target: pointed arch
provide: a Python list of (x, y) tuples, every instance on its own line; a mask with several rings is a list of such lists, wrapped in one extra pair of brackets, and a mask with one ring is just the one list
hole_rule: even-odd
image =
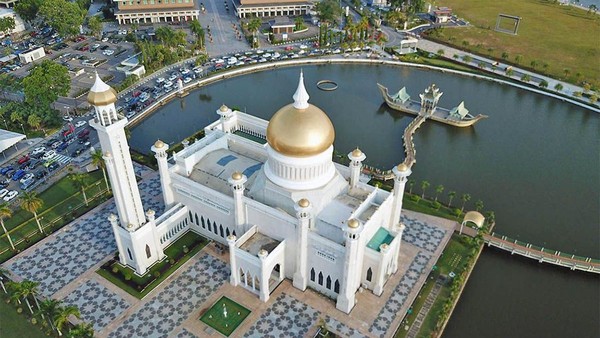
[(335, 293), (339, 293), (340, 284), (338, 279), (337, 278), (334, 284), (334, 291)]
[(224, 234), (224, 232), (222, 224), (220, 224), (219, 228), (219, 232), (221, 237), (225, 237)]
[(237, 237), (236, 232), (237, 231), (233, 230), (232, 234)]
[(217, 234), (218, 236), (218, 228), (215, 221), (213, 221), (213, 230), (214, 234)]
[(149, 258), (151, 257), (151, 251), (149, 245), (146, 245), (145, 247), (145, 251), (148, 259)]
[(323, 276), (322, 272), (319, 272), (318, 279), (318, 284), (322, 286), (323, 284)]
[(210, 220), (208, 219), (207, 223), (208, 225), (208, 231), (211, 232), (212, 232), (212, 229)]
[(226, 236), (228, 237), (230, 234), (229, 228), (226, 228)]
[(130, 260), (133, 260), (133, 257), (131, 252), (129, 248), (127, 248), (127, 252)]
[(206, 228), (205, 221), (203, 217), (202, 215), (201, 218), (200, 216), (202, 228)]
[(314, 268), (311, 268), (310, 275), (310, 280), (313, 282), (315, 282), (315, 272)]
[(195, 215), (195, 222), (197, 225), (201, 225), (200, 224), (197, 213)]
[(331, 276), (327, 276), (326, 283), (326, 287), (327, 289), (331, 289), (331, 285), (332, 281), (330, 277)]
[(370, 282), (372, 281), (372, 271), (371, 267), (369, 267), (366, 274), (366, 280)]

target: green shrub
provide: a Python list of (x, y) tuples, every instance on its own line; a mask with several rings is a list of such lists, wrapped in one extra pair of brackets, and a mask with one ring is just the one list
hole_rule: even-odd
[(112, 272), (114, 273), (118, 273), (119, 269), (116, 265), (114, 267), (113, 265)]
[(124, 277), (126, 281), (130, 281), (132, 279), (132, 275), (129, 273), (125, 273)]

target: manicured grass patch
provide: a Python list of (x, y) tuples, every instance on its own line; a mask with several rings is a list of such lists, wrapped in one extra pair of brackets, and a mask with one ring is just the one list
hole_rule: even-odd
[[(46, 335), (40, 327), (31, 323), (30, 321), (31, 315), (25, 303), (16, 306), (11, 303), (7, 304), (8, 296), (0, 288), (0, 337), (16, 337), (39, 338), (46, 337)], [(17, 313), (17, 306), (23, 310), (21, 314)]]
[[(584, 10), (569, 6), (564, 6), (544, 0), (513, 0), (497, 1), (461, 0), (441, 0), (437, 5), (451, 7), (455, 14), (469, 21), (474, 26), (465, 28), (448, 28), (431, 32), (430, 37), (475, 53), (512, 63), (525, 68), (574, 83), (588, 82), (596, 86), (600, 85), (600, 68), (598, 64), (599, 51), (596, 34), (600, 28), (600, 16), (588, 13)], [(522, 17), (517, 36), (494, 31), (497, 17), (500, 13)]]
[(133, 296), (140, 299), (145, 296), (182, 265), (202, 249), (209, 241), (191, 231), (189, 231), (164, 251), (166, 258), (151, 267), (149, 271), (144, 275), (140, 277), (131, 268), (121, 265), (116, 257), (103, 265), (100, 269), (95, 271), (100, 275)]
[[(404, 326), (408, 325), (410, 327), (413, 323), (440, 275), (447, 275), (452, 271), (458, 276), (464, 273), (470, 262), (474, 260), (478, 245), (474, 239), (464, 235), (453, 234), (442, 254), (436, 263), (434, 269), (430, 274), (425, 285), (423, 286), (411, 307), (411, 311), (404, 319), (395, 337), (398, 338), (407, 336), (408, 331), (404, 331)], [(438, 323), (451, 294), (453, 289), (458, 289), (460, 281), (453, 279), (443, 286), (434, 303), (430, 309), (422, 325), (418, 335), (420, 337), (429, 337), (437, 328)]]
[(200, 320), (221, 333), (226, 336), (229, 336), (243, 321), (250, 313), (251, 311), (241, 305), (226, 297), (222, 297), (200, 317)]
[(63, 178), (38, 196), (45, 202), (38, 213), (38, 218), (47, 235), (41, 235), (32, 214), (19, 208), (14, 210), (13, 216), (4, 222), (18, 251), (12, 250), (4, 233), (0, 233), (0, 262), (4, 262), (23, 250), (29, 247), (50, 234), (104, 202), (111, 196), (106, 193), (106, 186), (102, 177), (102, 173), (98, 171), (88, 175), (86, 194), (88, 201), (87, 207), (80, 190), (76, 189), (68, 176)]

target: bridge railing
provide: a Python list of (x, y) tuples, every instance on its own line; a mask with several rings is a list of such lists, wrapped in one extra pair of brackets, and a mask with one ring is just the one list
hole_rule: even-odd
[(593, 259), (589, 257), (580, 256), (551, 249), (539, 246), (506, 236), (494, 233), (489, 236), (508, 242), (513, 243), (526, 249), (530, 249), (542, 252), (549, 255), (556, 256), (567, 259), (576, 260), (583, 262), (588, 262), (596, 264), (600, 264), (600, 259)]

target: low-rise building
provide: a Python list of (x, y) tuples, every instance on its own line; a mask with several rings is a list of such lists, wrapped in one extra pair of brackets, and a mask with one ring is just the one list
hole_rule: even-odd
[(43, 47), (35, 47), (35, 48), (25, 51), (19, 54), (19, 59), (21, 63), (25, 64), (30, 63), (39, 59), (40, 59), (46, 55), (46, 54)]
[(173, 22), (190, 21), (199, 17), (199, 11), (194, 0), (114, 0), (119, 9), (114, 13), (119, 24), (144, 23)]
[(452, 9), (447, 7), (437, 7), (433, 12), (432, 16), (435, 23), (445, 23), (449, 21), (452, 17)]
[(313, 7), (313, 3), (308, 1), (290, 0), (232, 0), (234, 7), (236, 16), (243, 18), (255, 16), (260, 17), (292, 16), (306, 15)]

